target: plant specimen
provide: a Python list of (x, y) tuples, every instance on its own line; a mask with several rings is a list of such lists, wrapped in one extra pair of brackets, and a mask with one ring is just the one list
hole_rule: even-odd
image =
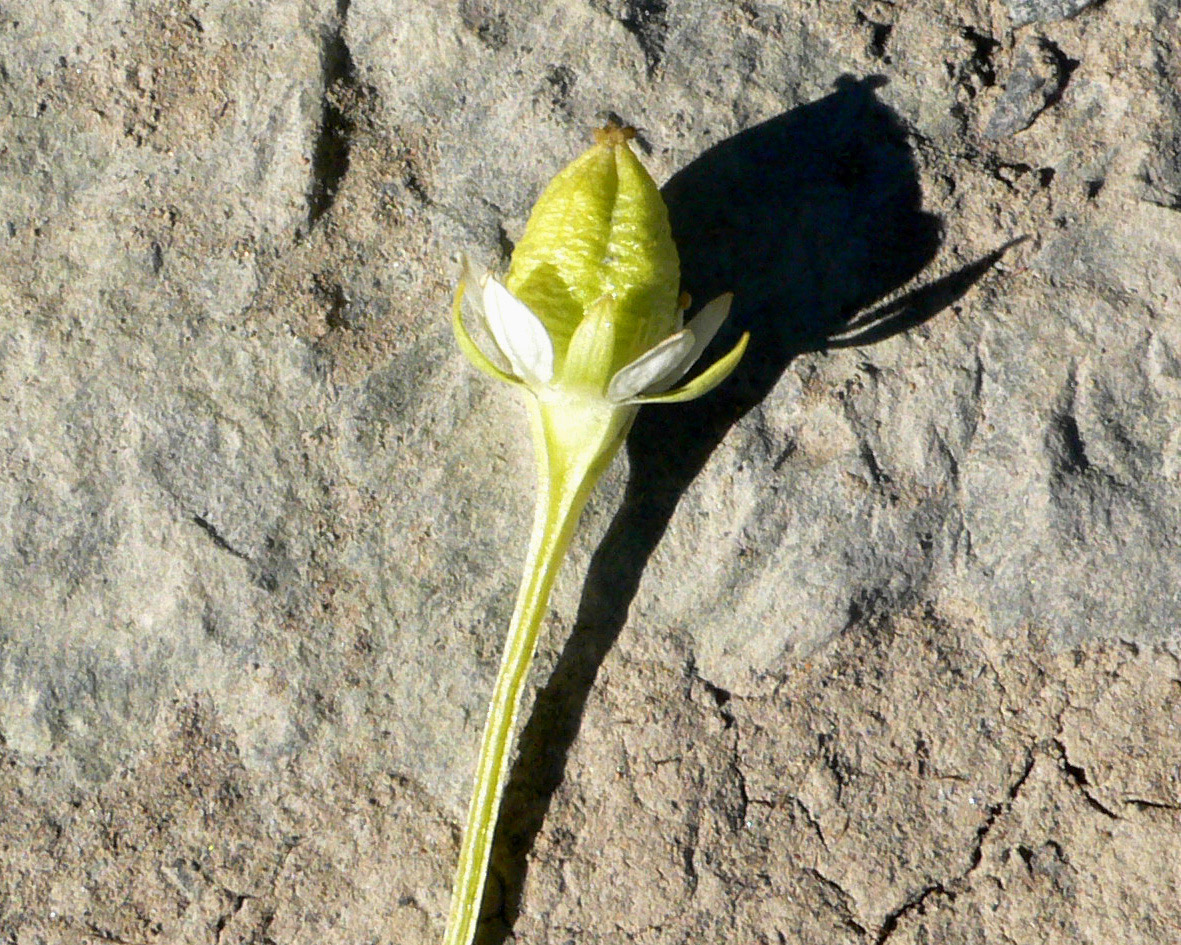
[[(732, 296), (727, 293), (709, 303), (685, 326), (682, 319), (690, 299), (679, 292), (679, 262), (660, 190), (629, 147), (632, 129), (610, 126), (595, 133), (595, 144), (550, 181), (534, 208), (503, 283), (465, 260), (453, 307), (453, 327), (461, 350), (478, 369), (522, 391), (531, 422), (538, 479), (535, 517), (521, 584), (483, 732), (473, 790), (457, 868), (444, 945), (470, 945), (474, 936), (520, 700), (553, 582), (591, 489), (622, 443), (641, 405), (685, 401), (706, 393), (727, 377), (742, 357), (749, 337), (745, 333), (731, 351), (682, 387), (674, 387), (698, 359), (727, 316)], [(465, 306), (483, 331), (474, 338), (465, 319)]]

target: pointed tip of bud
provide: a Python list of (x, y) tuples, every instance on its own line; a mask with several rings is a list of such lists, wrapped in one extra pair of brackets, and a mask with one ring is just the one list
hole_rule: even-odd
[(603, 145), (618, 146), (636, 137), (636, 131), (634, 127), (622, 125), (610, 120), (605, 126), (594, 130), (593, 137), (596, 144)]

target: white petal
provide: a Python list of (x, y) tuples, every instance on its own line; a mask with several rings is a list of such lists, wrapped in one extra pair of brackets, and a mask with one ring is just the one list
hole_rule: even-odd
[(677, 403), (697, 398), (710, 391), (729, 376), (742, 358), (749, 340), (749, 333), (744, 333), (731, 351), (683, 386), (666, 392), (644, 394), (631, 399), (625, 404), (634, 405), (657, 403)]
[(728, 316), (734, 293), (726, 292), (716, 298), (703, 307), (690, 321), (686, 327), (690, 328), (694, 333), (697, 343), (695, 347), (698, 356), (711, 341)]
[(483, 299), (485, 320), (491, 334), (519, 377), (532, 384), (546, 384), (553, 378), (554, 351), (552, 342), (544, 325), (528, 307), (514, 296), (492, 276), (485, 276), (483, 284)]
[(695, 345), (693, 333), (687, 328), (670, 336), (619, 370), (610, 381), (607, 390), (607, 399), (617, 403), (625, 401), (665, 381), (669, 372), (675, 371), (686, 355)]
[(461, 252), (458, 256), (461, 268), (460, 278), (470, 289), (465, 293), (464, 304), (466, 309), (477, 316), (483, 321), (484, 313), (482, 290), (487, 274), (486, 270), (477, 263), (473, 262), (466, 254)]
[[(490, 333), (485, 314), (482, 288), (488, 276), (486, 271), (483, 267), (469, 259), (466, 253), (460, 252), (457, 257), (460, 264), (460, 282), (464, 289), (462, 296), (463, 313), (467, 315), (467, 321), (477, 329), (474, 334), (467, 333), (467, 326), (463, 326), (467, 339), (477, 350), (479, 354), (489, 361), (501, 372), (511, 374), (515, 370), (498, 345), (489, 337)], [(460, 326), (464, 322), (461, 317)]]
[(695, 363), (712, 340), (728, 316), (734, 293), (727, 292), (716, 298), (704, 306), (690, 321), (686, 329), (692, 332), (695, 342), (692, 348), (687, 351), (678, 366), (659, 382), (649, 387), (648, 393), (658, 393), (668, 389), (679, 380)]
[[(463, 304), (470, 295), (478, 295), (478, 286), (470, 285), (465, 279), (461, 278), (454, 298), (452, 310), (452, 324), (455, 337), (462, 352), (476, 368), (494, 378), (516, 385), (522, 385), (522, 381), (511, 373), (511, 369), (503, 355), (497, 350), (495, 359), (472, 338), (464, 319)], [(491, 348), (495, 349), (495, 345), (485, 342)], [(482, 321), (482, 305), (480, 309)]]

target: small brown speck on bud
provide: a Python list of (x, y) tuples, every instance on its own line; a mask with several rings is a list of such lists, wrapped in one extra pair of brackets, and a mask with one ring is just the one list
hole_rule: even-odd
[(612, 146), (618, 146), (635, 137), (636, 131), (634, 127), (618, 125), (614, 122), (609, 122), (605, 127), (594, 130), (593, 137), (596, 144), (604, 144)]

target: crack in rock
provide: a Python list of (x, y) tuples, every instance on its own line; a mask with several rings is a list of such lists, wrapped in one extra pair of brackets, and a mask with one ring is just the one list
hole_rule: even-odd
[(884, 945), (896, 929), (900, 921), (911, 912), (920, 908), (930, 896), (937, 894), (943, 895), (954, 901), (956, 895), (941, 883), (934, 883), (925, 887), (894, 910), (887, 914), (880, 928), (874, 945)]
[(855, 899), (840, 884), (823, 874), (814, 867), (810, 867), (805, 872), (834, 894), (839, 902), (835, 904), (840, 915), (841, 920), (849, 929), (862, 936), (867, 935), (867, 929), (857, 921), (854, 915)]
[(241, 560), (252, 563), (250, 556), (233, 546), (211, 522), (199, 515), (193, 515), (191, 519), (193, 523), (200, 527), (210, 538), (216, 547)]
[(958, 897), (957, 888), (963, 886), (982, 861), (984, 844), (1000, 818), (1009, 812), (1031, 774), (1036, 761), (1036, 751), (1031, 747), (1027, 750), (1024, 764), (1020, 773), (1006, 791), (1002, 799), (989, 806), (986, 819), (977, 830), (968, 868), (947, 882), (932, 882), (918, 891), (885, 916), (875, 939), (875, 945), (885, 945), (905, 917), (923, 906), (928, 899), (935, 895), (942, 895), (952, 902)]
[(310, 228), (333, 206), (339, 187), (349, 168), (351, 141), (354, 123), (345, 106), (346, 93), (357, 88), (356, 69), (345, 35), (350, 0), (338, 0), (334, 27), (325, 34), (321, 56), (321, 119), (312, 149), (311, 180), (308, 195), (308, 224)]
[(1112, 820), (1121, 820), (1120, 816), (1100, 801), (1090, 790), (1090, 783), (1085, 768), (1074, 764), (1070, 760), (1065, 743), (1059, 739), (1055, 739), (1054, 744), (1059, 756), (1059, 762), (1068, 782), (1078, 789), (1090, 807)]

